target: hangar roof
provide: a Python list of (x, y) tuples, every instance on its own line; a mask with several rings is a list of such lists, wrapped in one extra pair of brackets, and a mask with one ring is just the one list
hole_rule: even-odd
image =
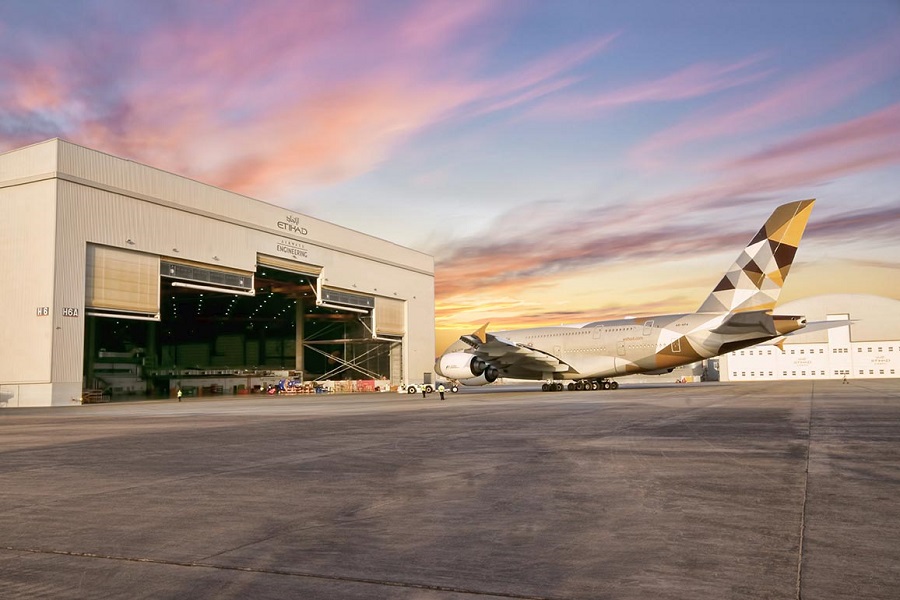
[(57, 138), (0, 154), (0, 187), (55, 177), (110, 191), (160, 205), (210, 217), (304, 242), (364, 256), (376, 256), (381, 260), (430, 275), (434, 274), (434, 259), (430, 255), (363, 233), (246, 196), (139, 163), (80, 146)]

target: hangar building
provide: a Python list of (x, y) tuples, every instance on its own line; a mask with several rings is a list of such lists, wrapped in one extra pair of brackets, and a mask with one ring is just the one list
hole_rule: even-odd
[(782, 350), (773, 345), (760, 345), (723, 355), (719, 360), (719, 373), (722, 381), (790, 380), (803, 379), (836, 379), (893, 378), (900, 377), (900, 301), (889, 298), (860, 294), (836, 294), (811, 297), (779, 305), (776, 313), (787, 315), (805, 315), (810, 322), (827, 320), (842, 321), (847, 325), (787, 338)]
[(434, 258), (377, 238), (202, 183), (60, 140), (54, 139), (0, 155), (0, 402), (0, 406), (69, 405), (89, 388), (110, 388), (116, 391), (165, 394), (177, 387), (246, 392), (264, 375), (316, 379), (422, 382), (432, 376), (434, 341)]

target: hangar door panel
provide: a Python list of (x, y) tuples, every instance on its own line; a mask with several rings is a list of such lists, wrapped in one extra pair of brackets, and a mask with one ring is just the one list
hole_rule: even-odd
[(86, 268), (86, 296), (85, 307), (89, 309), (158, 316), (160, 311), (160, 265), (158, 256), (127, 250), (92, 244), (87, 244)]
[(378, 297), (376, 297), (375, 308), (375, 335), (403, 336), (406, 332), (405, 321), (405, 301), (401, 300)]
[(306, 275), (313, 277), (317, 277), (321, 274), (322, 268), (317, 266), (302, 263), (292, 260), (270, 256), (262, 254), (257, 254), (257, 263), (262, 266), (270, 267), (281, 270)]

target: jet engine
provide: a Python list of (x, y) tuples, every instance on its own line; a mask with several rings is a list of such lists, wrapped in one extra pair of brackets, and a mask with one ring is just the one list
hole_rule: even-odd
[(481, 386), (489, 384), (496, 380), (499, 375), (498, 371), (495, 367), (488, 365), (484, 372), (480, 376), (463, 379), (458, 379), (459, 383), (465, 386)]
[(494, 382), (499, 376), (498, 369), (476, 356), (465, 352), (453, 352), (440, 357), (435, 367), (437, 372), (448, 378), (458, 380), (464, 385), (483, 385)]

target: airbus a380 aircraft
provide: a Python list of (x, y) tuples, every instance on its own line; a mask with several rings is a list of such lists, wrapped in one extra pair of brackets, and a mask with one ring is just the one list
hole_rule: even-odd
[(695, 313), (591, 322), (586, 324), (487, 332), (487, 324), (450, 346), (437, 360), (435, 370), (445, 377), (470, 386), (488, 385), (501, 377), (530, 380), (544, 380), (544, 391), (563, 390), (565, 380), (576, 389), (616, 389), (619, 384), (609, 378), (641, 373), (662, 374), (680, 366), (778, 338), (834, 326), (835, 322), (808, 324), (804, 316), (785, 316), (772, 314), (795, 255), (815, 201), (804, 200), (783, 205), (776, 209)]

